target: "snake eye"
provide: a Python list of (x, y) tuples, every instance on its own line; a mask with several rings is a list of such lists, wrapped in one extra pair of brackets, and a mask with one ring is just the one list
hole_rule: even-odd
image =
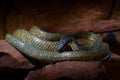
[(65, 44), (66, 45), (64, 41), (60, 41), (58, 42), (57, 51), (59, 52), (63, 52), (64, 48)]
[(57, 50), (59, 52), (63, 52), (64, 51), (66, 47), (69, 43), (70, 42), (72, 41), (72, 38), (67, 36), (62, 36), (64, 37), (61, 37), (58, 43)]

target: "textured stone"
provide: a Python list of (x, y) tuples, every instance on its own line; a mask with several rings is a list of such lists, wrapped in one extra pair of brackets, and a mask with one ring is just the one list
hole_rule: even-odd
[(18, 61), (6, 53), (2, 52), (0, 52), (0, 77), (1, 75), (0, 79), (3, 80), (22, 80), (25, 76), (25, 74), (26, 76), (28, 72), (30, 68), (31, 67), (25, 66), (25, 64), (21, 65)]
[[(11, 66), (14, 68), (18, 68), (29, 69), (34, 67), (21, 53), (8, 43), (4, 40), (0, 40), (0, 53), (5, 55), (1, 56), (1, 61), (3, 62), (0, 62), (6, 66), (10, 67)], [(7, 58), (8, 54), (11, 58), (9, 60), (9, 58), (8, 56)], [(10, 60), (13, 58), (15, 60)]]
[(120, 61), (120, 55), (112, 53), (111, 57), (110, 57), (109, 61)]
[(97, 20), (86, 19), (78, 21), (77, 21), (73, 23), (71, 23), (59, 28), (58, 30), (57, 28), (51, 29), (57, 32), (71, 32), (81, 30), (91, 31), (97, 33), (108, 32), (118, 30), (120, 29), (120, 20), (119, 19), (107, 20)]
[(105, 19), (109, 16), (107, 16), (111, 7), (112, 0), (102, 0), (98, 1), (94, 0), (85, 0), (87, 1), (81, 0), (56, 0), (58, 1), (54, 0), (36, 1), (30, 0), (22, 1), (24, 0), (20, 0), (13, 2), (15, 3), (11, 9), (10, 13), (8, 14), (7, 27), (8, 25), (7, 29), (9, 33), (12, 33), (15, 29), (20, 28), (28, 29), (30, 28), (34, 25), (36, 25), (40, 26), (46, 30), (51, 31), (52, 31), (53, 28), (58, 28), (63, 26), (64, 25), (78, 21), (82, 19)]
[[(2, 40), (0, 42), (0, 74), (2, 77), (3, 78), (8, 78), (13, 80), (16, 79), (18, 80), (18, 78), (21, 79), (25, 77), (26, 75), (28, 76), (24, 79), (27, 80), (41, 80), (39, 79), (46, 80), (50, 80), (57, 79), (55, 80), (64, 79), (69, 79), (77, 80), (81, 79), (88, 80), (94, 80), (102, 78), (105, 78), (106, 73), (104, 69), (104, 66), (99, 62), (93, 62), (69, 61), (59, 62), (55, 64), (49, 65), (44, 66), (45, 64), (41, 67), (44, 67), (41, 69), (37, 64), (35, 72), (34, 70), (33, 72), (32, 69), (33, 68), (35, 67), (23, 56), (22, 56), (20, 52), (18, 51), (8, 43), (6, 41)], [(109, 68), (110, 69), (114, 67), (114, 63), (112, 67), (112, 62), (110, 62), (111, 61), (120, 61), (120, 56), (115, 54), (112, 54), (112, 55), (109, 61), (109, 62), (104, 62), (104, 64), (107, 69), (107, 73), (108, 73), (107, 77), (109, 78), (109, 76), (112, 77), (113, 80), (116, 79), (116, 80), (120, 78), (119, 77), (118, 75), (111, 74), (112, 72), (112, 69), (110, 74), (109, 72)], [(115, 67), (119, 66), (119, 62), (118, 63), (118, 65), (116, 62)], [(118, 68), (116, 70), (115, 68), (114, 74), (115, 72), (119, 73), (116, 71), (120, 69)], [(107, 64), (111, 64), (111, 67), (107, 66)], [(30, 71), (30, 73), (28, 75), (26, 74)], [(40, 66), (43, 64), (39, 63)], [(34, 60), (33, 62), (35, 63)], [(90, 73), (87, 73), (88, 72)]]
[(0, 40), (0, 77), (1, 75), (0, 79), (3, 80), (23, 80), (24, 77), (26, 77), (24, 76), (28, 74), (29, 70), (32, 70), (30, 69), (34, 68), (34, 64), (33, 66), (24, 56), (23, 57), (19, 51), (18, 51), (8, 43), (4, 40)]
[(80, 79), (89, 80), (105, 80), (106, 78), (105, 70), (103, 64), (102, 66), (100, 62), (88, 62), (72, 61), (65, 61), (63, 62), (59, 62), (55, 64), (51, 65), (48, 65), (44, 67), (40, 70), (39, 69), (35, 71), (31, 71), (25, 79), (26, 80), (38, 80), (42, 79), (43, 80), (82, 80)]

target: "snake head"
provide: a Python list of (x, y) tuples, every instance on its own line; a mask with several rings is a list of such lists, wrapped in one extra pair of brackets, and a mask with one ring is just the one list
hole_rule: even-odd
[(68, 36), (62, 36), (59, 41), (58, 43), (57, 50), (57, 51), (61, 53), (62, 52), (64, 51), (70, 42), (72, 42), (72, 37)]

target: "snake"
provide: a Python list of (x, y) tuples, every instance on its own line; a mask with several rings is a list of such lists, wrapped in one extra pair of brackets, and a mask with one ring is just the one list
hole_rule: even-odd
[[(39, 60), (40, 61), (42, 61), (50, 63), (58, 62), (63, 61), (94, 61), (98, 60), (102, 61), (110, 57), (110, 52), (109, 45), (106, 43), (102, 41), (102, 37), (99, 35), (91, 32), (80, 30), (75, 32), (67, 33), (56, 33), (48, 32), (43, 30), (37, 26), (33, 26), (29, 31), (22, 29), (18, 29), (13, 32), (13, 34), (6, 34), (5, 39), (12, 45), (20, 51), (26, 55)], [(70, 46), (73, 47), (73, 51), (62, 51), (61, 53), (57, 50), (59, 46), (63, 45), (61, 44), (60, 44), (64, 36), (64, 39), (68, 39), (69, 38), (65, 36), (75, 37), (76, 41), (76, 43), (74, 43), (74, 38), (71, 38), (73, 39), (69, 41), (71, 42)], [(76, 50), (76, 48), (79, 48), (79, 49)], [(64, 42), (63, 44), (65, 44)], [(77, 47), (76, 46), (77, 44)]]
[[(80, 47), (86, 49), (84, 48), (88, 49), (92, 47), (97, 47), (101, 44), (102, 40), (102, 37), (100, 35), (85, 31), (81, 30), (71, 33), (69, 33), (69, 36), (73, 36), (77, 38), (81, 38), (77, 40), (77, 44), (78, 43)], [(68, 37), (68, 34), (62, 34), (64, 33), (60, 34), (47, 32), (41, 29), (37, 26), (35, 26), (30, 29), (30, 33), (40, 39), (42, 39), (52, 41), (58, 41), (62, 36), (66, 36), (67, 35)], [(79, 35), (76, 35), (77, 34)]]

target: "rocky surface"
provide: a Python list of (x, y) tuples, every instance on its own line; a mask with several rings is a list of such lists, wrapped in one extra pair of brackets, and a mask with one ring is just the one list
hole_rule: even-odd
[(41, 80), (39, 79), (46, 80), (63, 80), (61, 79), (66, 80), (82, 80), (80, 79), (89, 80), (105, 80), (106, 78), (106, 74), (103, 64), (102, 66), (100, 62), (89, 62), (73, 61), (63, 61), (65, 62), (60, 62), (52, 65), (50, 64), (51, 65), (46, 65), (44, 68), (36, 70), (37, 71), (31, 71), (25, 79), (26, 80)]
[[(24, 53), (22, 53), (17, 50), (12, 46), (4, 40), (0, 40), (0, 74), (4, 80), (10, 79), (15, 80), (63, 80), (78, 80), (82, 79), (87, 80), (94, 80), (98, 79), (105, 80), (105, 79), (110, 77), (110, 80), (115, 80), (119, 79), (118, 72), (120, 64), (120, 62), (112, 62), (115, 61), (120, 61), (120, 55), (114, 54), (113, 53), (108, 62), (98, 62), (100, 61), (95, 62), (73, 61), (67, 61), (59, 62), (54, 64), (50, 64), (42, 63), (31, 58), (25, 57), (27, 56), (21, 55)], [(115, 74), (112, 74), (113, 73)]]
[(8, 80), (20, 80), (24, 78), (27, 74), (29, 71), (30, 70), (35, 67), (34, 66), (34, 65), (27, 60), (23, 55), (20, 55), (22, 54), (18, 51), (8, 43), (4, 40), (0, 40), (0, 74), (1, 78), (0, 79), (6, 80), (10, 79)]
[(16, 29), (19, 28), (30, 29), (33, 25), (37, 25), (41, 27), (46, 30), (51, 31), (53, 30), (51, 29), (57, 28), (57, 29), (67, 24), (72, 23), (78, 21), (82, 19), (107, 19), (109, 12), (111, 8), (112, 2), (112, 0), (102, 0), (98, 1), (94, 0), (85, 0), (87, 1), (81, 0), (49, 0), (41, 1), (25, 0), (18, 0), (13, 2), (11, 9), (10, 7), (9, 9), (9, 13), (7, 18), (7, 22), (6, 23), (8, 32), (11, 33)]

